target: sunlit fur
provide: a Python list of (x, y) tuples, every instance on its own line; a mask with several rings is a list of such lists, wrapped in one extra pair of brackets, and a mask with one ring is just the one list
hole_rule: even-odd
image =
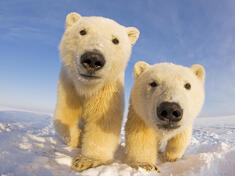
[[(157, 157), (158, 151), (161, 151), (163, 142), (168, 142), (164, 153), (164, 159), (168, 161), (173, 161), (181, 158), (190, 141), (192, 130), (193, 122), (195, 118), (199, 113), (202, 107), (204, 100), (204, 79), (205, 73), (203, 67), (199, 65), (194, 65), (190, 68), (170, 63), (163, 63), (152, 65), (152, 66), (144, 62), (139, 62), (135, 64), (134, 73), (136, 80), (131, 91), (130, 104), (127, 123), (125, 127), (126, 135), (126, 153), (128, 162), (146, 162), (151, 164), (155, 164)], [(183, 108), (183, 118), (177, 123), (178, 129), (165, 129), (160, 127), (166, 123), (166, 122), (160, 120), (157, 115), (156, 110), (160, 103), (165, 102), (177, 102)], [(187, 82), (191, 84), (191, 89), (187, 90), (184, 86)], [(157, 83), (158, 87), (151, 87), (150, 83), (154, 81)]]
[[(69, 76), (73, 81), (78, 93), (81, 95), (89, 96), (97, 92), (101, 88), (105, 85), (114, 82), (118, 79), (122, 79), (125, 68), (130, 56), (131, 52), (131, 45), (135, 43), (139, 35), (139, 33), (137, 29), (133, 27), (129, 27), (127, 28), (121, 25), (110, 19), (105, 18), (101, 17), (80, 17), (71, 27), (67, 27), (64, 34), (59, 47), (62, 61), (65, 68), (68, 72)], [(79, 73), (84, 73), (85, 71), (84, 67), (80, 63), (80, 58), (82, 54), (87, 51), (92, 51), (97, 49), (104, 56), (106, 63), (104, 67), (96, 73), (96, 76), (100, 77), (101, 79), (89, 81), (80, 76)], [(116, 45), (112, 43), (112, 39), (116, 38), (119, 40), (119, 44)], [(85, 29), (87, 31), (87, 35), (80, 35), (80, 31)], [(66, 20), (70, 20), (68, 16)], [(74, 13), (69, 15), (75, 15)]]
[[(57, 103), (54, 117), (56, 130), (58, 133), (67, 144), (74, 147), (81, 147), (82, 155), (91, 158), (104, 162), (112, 159), (115, 151), (119, 143), (121, 123), (123, 118), (123, 114), (124, 104), (123, 100), (124, 96), (124, 71), (130, 56), (132, 46), (138, 38), (139, 34), (138, 30), (133, 27), (127, 28), (118, 24), (113, 20), (101, 17), (83, 17), (76, 13), (70, 13), (66, 19), (66, 29), (59, 46), (62, 63), (62, 67), (58, 83), (58, 92)], [(80, 57), (84, 52), (98, 50), (104, 56), (106, 63), (102, 69), (98, 70), (95, 74), (100, 79), (87, 79), (79, 75), (87, 72), (80, 64)], [(85, 121), (85, 126), (83, 130), (77, 127), (80, 120)], [(119, 44), (115, 45), (112, 41), (114, 37), (119, 39)], [(87, 35), (80, 35), (80, 31), (86, 29)]]

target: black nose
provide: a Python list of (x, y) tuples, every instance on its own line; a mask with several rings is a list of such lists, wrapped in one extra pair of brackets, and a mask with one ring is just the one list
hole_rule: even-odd
[(164, 102), (160, 104), (157, 108), (157, 114), (159, 118), (160, 119), (164, 121), (168, 120), (169, 121), (173, 122), (177, 122), (181, 120), (182, 119), (183, 111), (183, 110), (178, 103), (172, 102)]
[(92, 52), (88, 51), (90, 52), (85, 52), (81, 57), (80, 61), (84, 68), (85, 68), (89, 71), (93, 72), (98, 70), (102, 68), (105, 64), (105, 60), (103, 55), (100, 53), (96, 51)]

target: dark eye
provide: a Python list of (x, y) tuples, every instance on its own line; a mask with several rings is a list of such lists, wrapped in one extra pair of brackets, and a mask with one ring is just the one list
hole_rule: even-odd
[(149, 84), (151, 87), (157, 87), (159, 85), (154, 81)]
[(85, 29), (84, 29), (80, 31), (80, 35), (86, 35), (87, 33)]
[(112, 41), (116, 46), (119, 42), (120, 41), (116, 38), (115, 37)]
[(189, 83), (187, 83), (184, 85), (185, 89), (190, 90), (191, 88), (191, 84)]

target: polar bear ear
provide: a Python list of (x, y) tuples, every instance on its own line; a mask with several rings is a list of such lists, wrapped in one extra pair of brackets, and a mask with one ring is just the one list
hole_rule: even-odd
[(132, 45), (135, 44), (135, 43), (139, 37), (140, 32), (139, 31), (137, 28), (133, 27), (128, 27), (126, 28), (129, 39)]
[(136, 63), (134, 67), (134, 75), (135, 79), (139, 77), (143, 72), (147, 70), (150, 66), (148, 63), (141, 61), (140, 61)]
[(198, 64), (194, 64), (196, 65), (192, 65), (190, 69), (191, 69), (198, 78), (199, 80), (204, 81), (205, 77), (205, 71), (203, 66)]
[(69, 28), (70, 27), (75, 23), (82, 18), (81, 15), (77, 14), (79, 13), (73, 12), (71, 13), (69, 13), (66, 17), (66, 28)]

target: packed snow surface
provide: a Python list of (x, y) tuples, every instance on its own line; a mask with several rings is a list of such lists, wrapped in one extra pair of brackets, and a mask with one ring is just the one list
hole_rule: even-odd
[[(107, 166), (102, 166), (95, 168), (89, 169), (81, 173), (77, 173), (70, 168), (72, 157), (75, 157), (79, 151), (71, 148), (62, 143), (56, 134), (53, 125), (52, 115), (36, 113), (28, 111), (18, 111), (12, 109), (0, 108), (0, 176), (49, 176), (53, 175), (58, 176), (62, 175), (71, 176), (75, 175), (84, 176), (156, 176), (160, 175), (165, 176), (172, 176), (176, 175), (183, 176), (235, 176), (235, 116), (219, 117), (197, 118), (194, 127), (192, 141), (183, 158), (175, 162), (158, 163), (161, 174), (155, 172), (149, 173), (142, 169), (137, 171), (126, 165), (117, 162)], [(124, 141), (122, 132), (122, 141)]]

